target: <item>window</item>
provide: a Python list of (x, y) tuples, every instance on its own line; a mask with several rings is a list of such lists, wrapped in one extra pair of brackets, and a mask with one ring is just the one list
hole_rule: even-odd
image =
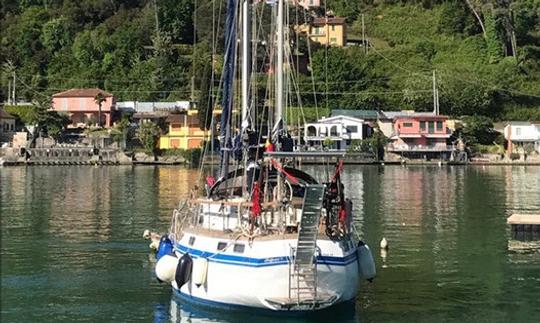
[(194, 246), (193, 245), (195, 241), (195, 237), (193, 236), (192, 235), (189, 239), (188, 243), (190, 246)]
[(437, 126), (437, 131), (442, 131), (443, 129), (443, 122), (441, 121), (437, 121), (436, 128)]
[(403, 127), (409, 128), (413, 126), (412, 122), (405, 122), (404, 124), (403, 122)]
[(330, 135), (333, 136), (337, 136), (338, 134), (337, 130), (337, 126), (332, 126), (330, 129)]
[(516, 129), (516, 136), (520, 136), (521, 134), (521, 128), (520, 127), (516, 127), (515, 131)]
[(219, 251), (224, 251), (226, 248), (227, 247), (227, 243), (225, 242), (218, 242), (217, 249)]
[(315, 127), (313, 126), (308, 126), (307, 129), (307, 136), (312, 136), (312, 137), (317, 135), (317, 131)]
[(358, 131), (358, 127), (356, 126), (348, 125), (350, 126), (346, 126), (346, 129), (348, 133), (357, 133)]
[(331, 27), (332, 31), (335, 31), (335, 25), (332, 25)]
[(314, 27), (314, 32), (312, 32), (316, 35), (319, 35), (320, 33), (320, 28), (318, 27)]
[(243, 253), (245, 249), (245, 245), (243, 244), (234, 244), (233, 251), (237, 253)]
[(337, 38), (333, 37), (330, 38), (330, 43), (336, 43), (337, 42)]
[(426, 123), (428, 122), (424, 121), (421, 121), (420, 124), (420, 129), (421, 131), (425, 131), (426, 129)]

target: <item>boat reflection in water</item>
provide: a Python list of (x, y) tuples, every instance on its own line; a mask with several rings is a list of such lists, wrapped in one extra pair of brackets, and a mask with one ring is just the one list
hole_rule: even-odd
[[(256, 312), (236, 311), (230, 311), (194, 306), (181, 301), (175, 297), (171, 297), (170, 304), (159, 303), (154, 306), (154, 323), (169, 322), (246, 322), (252, 321), (254, 317), (254, 313), (257, 314), (257, 323), (274, 322), (278, 319), (281, 322), (299, 322), (298, 318), (282, 316), (277, 313), (270, 313), (266, 316)], [(302, 316), (303, 319), (307, 319), (311, 322), (327, 322), (331, 321), (344, 322), (358, 322), (354, 302), (346, 302), (325, 310), (319, 311), (310, 315)]]

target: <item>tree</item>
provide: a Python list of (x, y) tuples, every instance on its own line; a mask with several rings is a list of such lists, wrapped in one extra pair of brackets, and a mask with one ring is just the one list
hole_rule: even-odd
[(105, 95), (101, 92), (99, 92), (94, 98), (94, 100), (98, 106), (98, 126), (101, 127), (102, 127), (102, 113), (101, 115), (102, 109), (102, 103), (106, 101), (106, 99)]
[(485, 145), (489, 145), (493, 144), (497, 136), (497, 132), (493, 128), (493, 124), (491, 119), (487, 117), (481, 116), (466, 116), (462, 118), (464, 124), (462, 128), (458, 130), (458, 136), (461, 136), (465, 143), (469, 145), (480, 144)]
[(155, 159), (157, 148), (157, 146), (160, 134), (160, 129), (157, 124), (150, 121), (148, 122), (142, 122), (137, 132), (138, 137), (146, 152), (153, 155)]

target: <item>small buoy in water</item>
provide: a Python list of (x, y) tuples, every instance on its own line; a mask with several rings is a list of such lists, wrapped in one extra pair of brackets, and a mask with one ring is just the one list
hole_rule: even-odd
[(386, 268), (388, 267), (386, 263), (386, 261), (388, 253), (387, 249), (380, 249), (380, 254), (382, 259), (383, 265), (382, 263), (382, 268)]
[(357, 254), (358, 268), (360, 277), (365, 279), (371, 282), (376, 275), (376, 271), (375, 264), (371, 251), (368, 245), (361, 241), (359, 241), (357, 249)]
[(388, 243), (386, 239), (386, 238), (383, 237), (380, 242), (380, 248), (382, 249), (386, 249), (384, 250), (388, 249)]
[(157, 279), (161, 282), (166, 282), (170, 283), (175, 279), (175, 275), (177, 268), (178, 262), (178, 258), (174, 256), (170, 255), (165, 255), (159, 259), (157, 263), (155, 268), (155, 272)]
[(199, 258), (193, 260), (193, 267), (192, 280), (194, 284), (198, 287), (205, 284), (208, 268), (208, 260), (205, 258), (199, 257)]

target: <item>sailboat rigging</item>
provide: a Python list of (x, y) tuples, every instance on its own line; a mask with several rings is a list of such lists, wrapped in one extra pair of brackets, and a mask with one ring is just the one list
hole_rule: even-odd
[[(325, 183), (320, 183), (308, 173), (295, 167), (295, 159), (312, 157), (312, 153), (295, 151), (283, 115), (286, 103), (285, 76), (288, 66), (285, 61), (287, 45), (284, 14), (288, 4), (283, 0), (277, 0), (275, 34), (271, 43), (276, 49), (274, 63), (275, 87), (273, 127), (268, 127), (265, 140), (251, 115), (255, 105), (251, 104), (250, 80), (252, 36), (250, 30), (252, 7), (258, 5), (249, 0), (227, 0), (227, 15), (225, 25), (225, 54), (223, 76), (222, 112), (220, 126), (220, 166), (217, 180), (209, 183), (206, 193), (191, 198), (174, 211), (169, 233), (161, 238), (157, 254), (156, 275), (159, 280), (170, 283), (176, 295), (185, 301), (220, 307), (255, 308), (274, 311), (301, 312), (314, 311), (354, 299), (358, 291), (360, 278), (371, 279), (375, 276), (375, 268), (369, 247), (359, 240), (354, 230), (352, 202), (346, 198), (341, 178), (343, 163), (337, 162), (332, 177)], [(241, 26), (241, 120), (233, 135), (232, 127), (233, 119), (234, 78), (236, 71), (237, 28)], [(340, 158), (340, 153), (320, 152), (315, 155), (320, 158)]]

